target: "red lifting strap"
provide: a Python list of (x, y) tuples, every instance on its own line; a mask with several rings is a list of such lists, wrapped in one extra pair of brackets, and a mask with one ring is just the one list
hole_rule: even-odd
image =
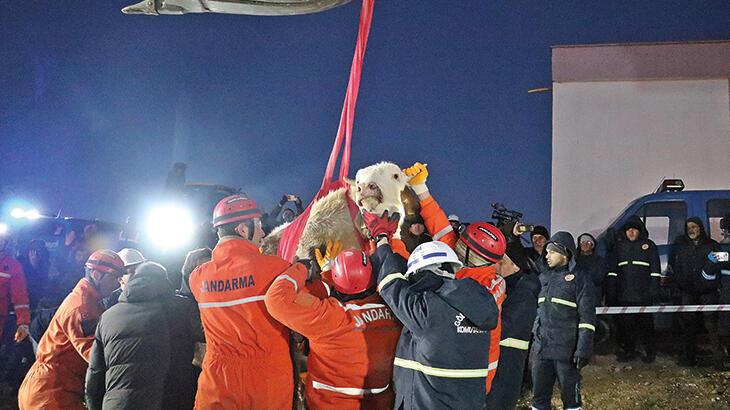
[[(348, 175), (350, 161), (352, 133), (356, 103), (358, 95), (363, 62), (372, 20), (374, 0), (363, 0), (361, 9), (357, 41), (351, 67), (348, 85), (337, 134), (329, 159), (321, 187), (314, 199), (299, 217), (293, 221), (282, 233), (278, 249), (278, 255), (287, 261), (293, 261), (301, 235), (308, 220), (313, 202), (325, 196), (330, 192), (342, 187), (348, 187), (344, 179)], [(341, 148), (342, 154), (339, 177), (336, 181), (332, 181), (334, 171)], [(352, 215), (358, 209), (351, 204), (348, 196), (348, 206)], [(344, 138), (344, 150), (342, 148)]]

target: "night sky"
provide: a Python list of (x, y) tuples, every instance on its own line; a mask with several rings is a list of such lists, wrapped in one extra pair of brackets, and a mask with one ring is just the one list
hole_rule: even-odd
[[(265, 17), (227, 15), (125, 16), (119, 10), (134, 1), (78, 1), (1, 1), (0, 10), (0, 200), (22, 198), (53, 214), (60, 208), (63, 215), (123, 221), (126, 215), (138, 215), (158, 197), (171, 164), (176, 161), (188, 162), (188, 180), (213, 182), (240, 187), (268, 209), (284, 193), (298, 193), (308, 201), (318, 189), (337, 127), (354, 46), (360, 1), (315, 16)], [(431, 191), (447, 212), (460, 214), (467, 221), (490, 216), (489, 204), (497, 200), (524, 211), (526, 221), (549, 224), (551, 152), (551, 93), (528, 94), (527, 89), (551, 86), (551, 45), (730, 39), (730, 1), (522, 1), (518, 2), (379, 0), (376, 4), (355, 122), (351, 177), (358, 168), (384, 159), (406, 166), (417, 160), (429, 163)]]

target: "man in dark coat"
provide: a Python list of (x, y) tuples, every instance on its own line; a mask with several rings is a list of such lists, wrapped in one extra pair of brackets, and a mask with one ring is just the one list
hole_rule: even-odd
[[(648, 233), (641, 219), (637, 216), (631, 216), (622, 228), (623, 233), (617, 241), (609, 258), (608, 267), (609, 271), (606, 278), (606, 301), (608, 306), (649, 306), (658, 301), (661, 266), (656, 244), (648, 238)], [(630, 315), (620, 315), (616, 318), (617, 330), (617, 341), (620, 347), (616, 354), (618, 361), (630, 361), (636, 357), (636, 345), (637, 339), (641, 339), (645, 349), (645, 354), (640, 358), (646, 362), (653, 362), (656, 356), (653, 319), (652, 314), (632, 314)]]
[(170, 363), (170, 328), (164, 299), (173, 298), (172, 292), (166, 278), (166, 270), (160, 265), (153, 262), (145, 262), (136, 269), (119, 298), (119, 302), (104, 313), (97, 327), (86, 377), (86, 400), (88, 409), (161, 409), (165, 383)]
[(596, 241), (594, 237), (589, 233), (582, 233), (577, 240), (578, 253), (575, 259), (575, 270), (583, 272), (586, 277), (589, 278), (595, 290), (594, 299), (597, 305), (600, 305), (603, 298), (603, 290), (605, 279), (607, 272), (606, 263), (604, 258), (597, 254), (595, 249)]
[(532, 367), (533, 385), (533, 397), (532, 408), (539, 410), (550, 409), (553, 387), (557, 378), (560, 389), (563, 406), (567, 409), (580, 408), (582, 401), (580, 392), (581, 370), (589, 361), (592, 355), (596, 318), (592, 284), (582, 273), (569, 270), (570, 259), (576, 254), (575, 243), (572, 235), (567, 232), (558, 232), (551, 238), (546, 247), (546, 261), (549, 268), (540, 274), (541, 288), (538, 300), (537, 319), (535, 323), (534, 342), (535, 359)]
[(530, 234), (532, 248), (529, 248), (527, 253), (528, 257), (532, 262), (533, 271), (540, 272), (548, 268), (545, 259), (546, 254), (545, 247), (547, 242), (550, 237), (549, 232), (546, 227), (538, 225), (534, 227)]
[[(710, 263), (707, 258), (708, 253), (720, 251), (720, 245), (714, 240), (707, 236), (701, 219), (697, 217), (691, 217), (685, 221), (685, 234), (677, 238), (673, 245), (670, 260), (671, 270), (667, 276), (670, 281), (675, 283), (681, 293), (681, 305), (694, 305), (717, 304), (720, 281), (717, 280), (717, 276), (708, 274), (705, 270), (706, 265)], [(683, 332), (683, 351), (679, 361), (679, 365), (688, 366), (696, 365), (697, 343), (697, 335), (701, 330), (703, 322), (714, 341), (713, 345), (717, 346), (716, 333), (717, 312), (691, 312), (679, 314)]]
[[(455, 280), (455, 274), (462, 266), (453, 250), (446, 244), (437, 241), (424, 243), (415, 249), (408, 261), (393, 252), (387, 242), (381, 243), (374, 256), (374, 267), (379, 265), (378, 289), (383, 299), (403, 325), (394, 360), (394, 384), (396, 392), (395, 409), (449, 408), (460, 409), (481, 409), (485, 407), (486, 393), (486, 377), (490, 371), (489, 356), (490, 330), (497, 326), (499, 313), (495, 300), (485, 287), (471, 279)], [(370, 228), (371, 235), (376, 236)]]
[(540, 290), (540, 283), (537, 274), (532, 274), (529, 270), (524, 248), (518, 243), (512, 243), (507, 246), (506, 256), (501, 261), (499, 274), (506, 280), (506, 298), (502, 305), (501, 320), (502, 318), (499, 363), (491, 389), (487, 397), (487, 409), (511, 409), (515, 408), (520, 395), (532, 330), (537, 310), (537, 301)]
[[(706, 273), (716, 278), (720, 283), (718, 303), (725, 305), (730, 304), (730, 261), (727, 261), (727, 252), (713, 252), (708, 255), (709, 260), (712, 262), (708, 268)], [(730, 312), (718, 312), (718, 324), (717, 328), (719, 341), (719, 348), (714, 363), (714, 367), (718, 370), (726, 370), (730, 369), (730, 357), (729, 353), (730, 347)], [(720, 255), (723, 256), (721, 261)]]

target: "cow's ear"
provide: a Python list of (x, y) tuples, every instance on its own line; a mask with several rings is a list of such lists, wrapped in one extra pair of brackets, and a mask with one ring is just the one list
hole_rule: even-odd
[(351, 189), (355, 189), (356, 188), (356, 184), (355, 180), (351, 179), (347, 177), (344, 177), (343, 180), (349, 185)]

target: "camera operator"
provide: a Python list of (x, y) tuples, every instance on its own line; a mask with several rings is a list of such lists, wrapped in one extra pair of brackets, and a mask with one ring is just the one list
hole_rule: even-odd
[[(491, 217), (496, 220), (496, 224), (506, 237), (508, 244), (517, 244), (525, 249), (527, 267), (531, 272), (538, 273), (547, 268), (545, 257), (545, 247), (549, 234), (547, 230), (544, 226), (535, 226), (521, 222), (520, 221), (523, 216), (521, 212), (507, 209), (502, 203), (494, 203), (491, 205), (494, 210)], [(530, 232), (532, 247), (527, 247), (522, 244), (521, 235)]]

